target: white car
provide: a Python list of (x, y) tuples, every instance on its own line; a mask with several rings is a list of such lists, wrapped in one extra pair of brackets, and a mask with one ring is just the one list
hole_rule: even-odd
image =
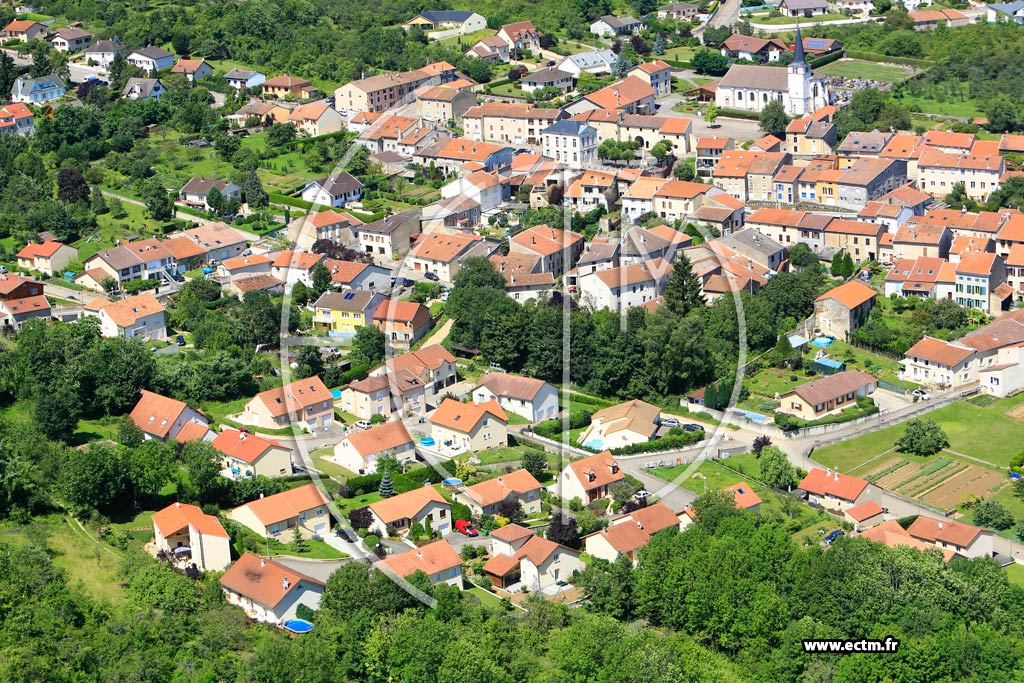
[(355, 423), (355, 427), (362, 429), (369, 429), (372, 425), (371, 421), (365, 420), (360, 420)]
[(919, 388), (920, 389), (916, 389), (912, 392), (912, 396), (917, 398), (920, 400), (929, 400), (932, 398), (931, 394), (924, 390)]
[(660, 421), (660, 425), (664, 427), (672, 428), (679, 427), (680, 423), (678, 419), (674, 418), (665, 418)]

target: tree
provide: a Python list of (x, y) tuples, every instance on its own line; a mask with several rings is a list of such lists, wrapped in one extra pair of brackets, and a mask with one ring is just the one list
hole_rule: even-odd
[(873, 14), (878, 15), (883, 15), (889, 12), (892, 8), (892, 0), (873, 0)]
[(676, 179), (686, 181), (693, 181), (696, 179), (695, 164), (695, 158), (686, 158), (676, 164), (673, 170), (673, 175)]
[(975, 523), (981, 526), (992, 528), (1000, 531), (1008, 529), (1014, 525), (1014, 519), (1012, 514), (1006, 507), (996, 500), (990, 499), (982, 502), (977, 505), (974, 510), (974, 519)]
[(56, 177), (57, 181), (57, 198), (61, 201), (69, 203), (84, 202), (88, 201), (90, 197), (90, 189), (84, 178), (82, 173), (79, 169), (72, 167), (66, 167), (59, 170)]
[(719, 107), (713, 102), (709, 102), (706, 107), (703, 119), (710, 125), (714, 125), (719, 113)]
[(798, 268), (806, 268), (819, 262), (818, 256), (814, 253), (808, 245), (804, 243), (797, 243), (792, 246), (790, 250), (790, 264)]
[(296, 133), (295, 127), (290, 124), (284, 123), (273, 123), (267, 130), (267, 143), (273, 148), (279, 148), (295, 139)]
[(547, 538), (552, 541), (571, 548), (578, 549), (580, 546), (580, 536), (578, 531), (576, 519), (571, 516), (562, 514), (564, 515), (554, 515), (548, 531)]
[(522, 468), (527, 470), (531, 475), (538, 479), (544, 477), (547, 467), (547, 459), (546, 455), (543, 451), (532, 449), (526, 449), (523, 453), (521, 464)]
[(660, 162), (664, 160), (668, 156), (672, 154), (673, 148), (672, 142), (667, 140), (661, 140), (652, 147), (650, 151), (651, 155)]
[(666, 43), (663, 34), (659, 32), (656, 37), (652, 47), (653, 54), (660, 56), (665, 54), (666, 48)]
[(6, 100), (10, 95), (14, 84), (17, 78), (17, 70), (13, 60), (7, 52), (4, 51), (0, 53), (0, 99)]
[(117, 441), (124, 446), (133, 447), (140, 446), (145, 440), (144, 434), (141, 429), (137, 426), (130, 416), (124, 415), (118, 423)]
[(786, 456), (780, 449), (774, 446), (765, 446), (760, 452), (759, 465), (762, 480), (771, 487), (778, 489), (787, 489), (797, 483), (796, 473)]
[(510, 523), (520, 523), (525, 519), (525, 515), (521, 506), (516, 498), (506, 498), (496, 504), (495, 509), (496, 514), (509, 520)]
[(949, 445), (948, 437), (944, 431), (932, 418), (916, 418), (907, 422), (906, 426), (902, 434), (897, 440), (895, 445), (898, 451), (921, 456), (928, 456), (937, 453)]
[(754, 438), (751, 450), (759, 457), (765, 447), (772, 445), (771, 438), (765, 435), (760, 435)]
[(152, 218), (159, 221), (165, 221), (172, 218), (174, 212), (173, 199), (154, 177), (142, 182), (141, 195), (146, 205), (147, 211)]
[(32, 59), (32, 63), (29, 69), (29, 75), (34, 78), (52, 75), (53, 69), (50, 57), (50, 45), (44, 41), (39, 41), (32, 46), (30, 52)]
[(216, 186), (212, 186), (206, 195), (205, 201), (208, 208), (211, 212), (217, 215), (223, 215), (225, 202), (224, 196)]
[(331, 272), (322, 261), (315, 265), (311, 273), (312, 291), (314, 297), (317, 298), (330, 289), (332, 285), (332, 279)]
[(385, 472), (379, 485), (378, 492), (382, 498), (388, 498), (393, 497), (395, 493), (390, 473), (389, 472)]
[(383, 359), (386, 346), (386, 338), (384, 332), (374, 325), (358, 326), (352, 342), (350, 355), (353, 365), (375, 365)]
[(322, 376), (324, 371), (324, 364), (321, 356), (319, 347), (313, 346), (303, 346), (300, 350), (297, 359), (297, 366), (294, 373), (294, 379), (301, 379), (316, 376)]
[(293, 531), (293, 536), (289, 546), (292, 551), (300, 554), (310, 552), (309, 542), (301, 534), (297, 525)]
[(722, 523), (728, 518), (740, 516), (742, 512), (735, 507), (735, 497), (733, 491), (712, 490), (697, 498), (692, 505), (699, 524), (707, 533), (713, 535)]
[(705, 305), (702, 293), (701, 281), (693, 273), (692, 264), (686, 254), (679, 254), (673, 264), (672, 271), (665, 288), (664, 295), (664, 301), (668, 310), (677, 316), (683, 317), (692, 311), (702, 309)]
[(1017, 102), (1004, 93), (999, 93), (998, 95), (988, 100), (983, 107), (988, 122), (985, 126), (990, 132), (1005, 132), (1012, 131), (1020, 125), (1022, 116), (1021, 109)]
[(724, 75), (728, 70), (730, 66), (729, 59), (717, 51), (705, 48), (701, 48), (695, 52), (690, 61), (692, 68), (699, 74), (718, 76)]
[(618, 79), (625, 78), (630, 70), (636, 66), (635, 60), (625, 51), (621, 51), (613, 64), (611, 70), (611, 74), (613, 78)]
[(986, 207), (990, 211), (996, 211), (1002, 208), (1010, 208), (1019, 209), (1024, 208), (1024, 177), (1016, 176), (1010, 176), (999, 188), (990, 194)]
[(762, 110), (759, 121), (759, 127), (762, 132), (773, 135), (781, 139), (785, 137), (786, 132), (790, 119), (781, 100), (776, 99), (772, 99)]
[(372, 523), (372, 514), (368, 507), (361, 507), (349, 511), (348, 518), (352, 528), (357, 530), (362, 529), (368, 529)]
[(269, 204), (269, 195), (264, 189), (261, 181), (255, 169), (251, 169), (247, 175), (242, 187), (245, 200), (250, 210), (257, 208), (266, 208)]

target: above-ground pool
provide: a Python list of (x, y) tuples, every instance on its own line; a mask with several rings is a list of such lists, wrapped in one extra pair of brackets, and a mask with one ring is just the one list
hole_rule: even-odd
[(773, 418), (759, 413), (740, 409), (733, 409), (735, 413), (739, 414), (749, 420), (762, 424), (767, 424), (773, 421)]
[(452, 478), (447, 478), (442, 481), (442, 485), (445, 489), (450, 490), (454, 490), (462, 486), (463, 480), (459, 478), (451, 477)]
[(342, 395), (342, 391), (340, 389), (336, 389), (331, 391), (332, 398), (335, 400), (340, 400)]
[(313, 630), (313, 624), (308, 621), (301, 619), (292, 619), (284, 622), (283, 627), (288, 630), (294, 633), (301, 634), (308, 633)]
[(834, 343), (834, 340), (827, 337), (818, 337), (811, 342), (814, 346), (821, 347), (825, 347), (829, 346)]
[(599, 438), (595, 438), (590, 440), (582, 445), (586, 448), (602, 451), (604, 447), (603, 440)]
[(435, 439), (429, 436), (423, 437), (420, 441), (421, 445), (427, 447), (432, 447), (436, 445)]

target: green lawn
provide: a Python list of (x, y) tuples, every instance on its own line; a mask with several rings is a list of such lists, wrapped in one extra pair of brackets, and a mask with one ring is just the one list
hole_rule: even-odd
[(475, 586), (466, 591), (466, 593), (477, 597), (484, 606), (501, 607), (502, 603), (501, 599), (494, 594), (477, 586)]
[(58, 515), (34, 518), (32, 523), (33, 533), (26, 533), (25, 529), (10, 523), (0, 524), (0, 533), (6, 543), (25, 544), (31, 539), (42, 538), (55, 566), (67, 573), (71, 585), (80, 587), (93, 598), (116, 606), (125, 602), (126, 597), (121, 587), (121, 578), (119, 574), (120, 554), (108, 545), (97, 540), (94, 533), (82, 530), (70, 518)]
[(341, 482), (358, 475), (348, 470), (333, 462), (326, 460), (326, 457), (333, 455), (333, 448), (328, 446), (313, 451), (309, 454), (316, 468), (323, 473), (332, 478)]
[(231, 401), (211, 402), (203, 403), (200, 407), (201, 412), (210, 418), (211, 422), (222, 423), (228, 415), (232, 415), (242, 412), (245, 406), (250, 399), (248, 396)]
[(1012, 583), (1024, 588), (1024, 565), (1016, 564), (1017, 563), (1005, 567), (1008, 580)]
[(697, 48), (689, 46), (680, 46), (676, 47), (670, 48), (660, 57), (665, 60), (688, 62), (696, 52)]
[(529, 94), (523, 90), (518, 82), (512, 82), (494, 87), (491, 90), (493, 94), (511, 97), (524, 98)]
[(865, 78), (892, 83), (901, 82), (912, 76), (913, 72), (912, 68), (893, 65), (881, 64), (853, 59), (842, 59), (817, 69), (818, 72), (833, 76), (852, 78)]
[[(703, 461), (699, 466), (696, 471), (681, 483), (683, 487), (698, 494), (702, 494), (707, 490), (721, 489), (743, 481), (743, 477), (727, 469), (712, 461)], [(659, 478), (672, 482), (691, 466), (687, 464), (681, 464), (671, 467), (653, 469), (652, 473)], [(706, 486), (701, 476), (706, 477)]]
[[(1024, 402), (1024, 393), (1013, 397), (998, 400), (986, 407), (978, 407), (966, 401), (959, 401), (926, 414), (941, 425), (949, 437), (951, 450), (980, 459), (999, 467), (1006, 467), (1010, 460), (1020, 452), (1024, 433), (1024, 423), (1005, 413)], [(896, 425), (815, 451), (813, 458), (826, 466), (848, 471), (891, 448), (903, 431), (903, 425)]]
[(376, 491), (362, 496), (358, 496), (352, 499), (346, 499), (338, 498), (333, 501), (338, 507), (340, 513), (346, 515), (351, 510), (363, 507), (372, 503), (382, 500), (382, 498)]
[(898, 104), (913, 112), (919, 112), (925, 114), (966, 117), (971, 118), (984, 115), (978, 101), (968, 97), (961, 99), (949, 99), (941, 100), (934, 98), (908, 95), (904, 95), (896, 100)]
[(800, 17), (800, 18), (785, 16), (774, 17), (760, 16), (753, 14), (746, 15), (746, 20), (755, 25), (761, 24), (776, 25), (791, 25), (798, 21), (804, 24), (832, 22), (849, 19), (846, 15), (835, 13), (829, 13), (822, 15), (817, 15), (810, 17)]
[(467, 46), (467, 49), (479, 41), (495, 35), (497, 31), (493, 29), (482, 29), (478, 31), (463, 35), (454, 36), (436, 41), (435, 42), (439, 45), (450, 47), (456, 47), (461, 43)]

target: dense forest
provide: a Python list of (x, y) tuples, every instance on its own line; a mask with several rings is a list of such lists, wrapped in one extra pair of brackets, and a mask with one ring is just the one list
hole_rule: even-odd
[[(734, 683), (762, 681), (813, 683), (887, 682), (936, 683), (959, 681), (998, 683), (1019, 680), (1022, 654), (1020, 605), (1024, 595), (991, 560), (942, 560), (940, 553), (888, 547), (858, 539), (842, 539), (829, 550), (795, 545), (784, 519), (758, 518), (712, 493), (696, 502), (701, 521), (684, 532), (662, 531), (640, 554), (639, 568), (597, 561), (577, 580), (592, 594), (591, 605), (577, 610), (531, 598), (525, 611), (481, 604), (445, 585), (435, 590), (436, 607), (427, 608), (363, 562), (350, 562), (330, 578), (312, 634), (292, 638), (269, 627), (247, 625), (241, 610), (225, 604), (214, 576), (193, 581), (133, 550), (122, 560), (117, 606), (91, 598), (54, 565), (45, 524), (29, 523), (16, 543), (0, 542), (0, 679), (13, 683), (119, 681), (242, 681), (461, 683), (468, 681), (548, 683)], [(813, 655), (803, 653), (801, 641), (807, 638), (884, 638), (890, 635), (901, 642), (893, 654)], [(410, 578), (423, 587), (425, 575)]]

